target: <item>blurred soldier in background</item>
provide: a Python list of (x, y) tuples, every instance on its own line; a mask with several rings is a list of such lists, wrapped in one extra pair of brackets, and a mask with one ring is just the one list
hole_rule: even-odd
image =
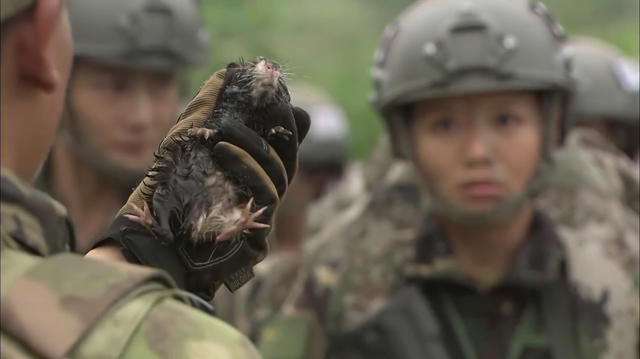
[[(395, 194), (409, 214), (388, 222), (398, 212), (389, 200), (369, 202), (362, 215), (373, 220), (352, 220), (331, 234), (310, 254), (311, 262), (280, 315), (269, 322), (261, 333), (260, 349), (265, 358), (321, 358), (327, 340), (329, 358), (637, 358), (638, 340), (638, 288), (637, 227), (627, 221), (626, 210), (615, 198), (593, 194), (590, 203), (594, 210), (582, 209), (580, 221), (555, 221), (555, 213), (533, 203), (550, 179), (554, 146), (567, 133), (566, 103), (571, 86), (571, 59), (563, 49), (564, 32), (542, 4), (519, 1), (447, 1), (429, 0), (411, 6), (387, 27), (375, 58), (376, 104), (387, 122), (396, 152), (411, 160), (428, 194), (411, 201), (411, 174), (407, 175), (406, 200)], [(622, 221), (607, 221), (621, 213), (626, 213)], [(634, 232), (637, 243), (628, 240)]]
[[(335, 188), (334, 184), (341, 183), (349, 157), (348, 148), (348, 121), (343, 111), (324, 91), (305, 83), (293, 83), (289, 88), (293, 102), (307, 110), (313, 121), (304, 142), (299, 149), (299, 161), (297, 174), (278, 208), (274, 221), (274, 228), (269, 238), (270, 251), (266, 259), (255, 267), (256, 277), (244, 287), (232, 294), (224, 290), (217, 294), (214, 303), (217, 315), (252, 338), (259, 332), (264, 322), (280, 309), (298, 274), (302, 259), (302, 249), (309, 235), (309, 221), (314, 221), (313, 210), (324, 198), (325, 194), (332, 195), (338, 192), (341, 198), (345, 198), (344, 185)], [(347, 168), (350, 178), (360, 178), (362, 173)], [(325, 213), (331, 217), (337, 213)], [(325, 222), (331, 218), (324, 218)]]
[(74, 65), (68, 89), (62, 126), (48, 160), (42, 171), (38, 185), (63, 203), (68, 209), (76, 230), (79, 252), (85, 252), (100, 233), (104, 231), (150, 164), (159, 143), (174, 122), (178, 111), (183, 72), (195, 66), (204, 65), (208, 57), (208, 34), (201, 22), (197, 2), (192, 0), (159, 1), (153, 0), (69, 0), (69, 12), (74, 44)]
[[(577, 181), (581, 181), (593, 190), (604, 196), (616, 198), (637, 214), (639, 210), (640, 176), (638, 165), (638, 142), (640, 126), (638, 79), (638, 62), (622, 56), (618, 50), (607, 44), (593, 38), (577, 38), (568, 45), (568, 50), (575, 55), (574, 74), (577, 83), (570, 110), (575, 125), (570, 132), (565, 145), (556, 155), (557, 167), (553, 181), (558, 189), (562, 188), (571, 191)], [(594, 207), (583, 203), (577, 205), (574, 211), (565, 211), (567, 215), (575, 216), (583, 208)], [(574, 201), (559, 203), (549, 209), (557, 210)]]
[(575, 56), (573, 70), (576, 84), (570, 107), (573, 125), (563, 146), (554, 155), (555, 167), (547, 188), (537, 200), (538, 205), (560, 225), (579, 230), (585, 236), (595, 236), (601, 238), (611, 256), (631, 273), (638, 273), (640, 219), (638, 215), (640, 204), (640, 174), (637, 165), (630, 157), (637, 156), (639, 123), (638, 62), (623, 57), (617, 49), (597, 39), (577, 37), (567, 45), (568, 52)]
[(575, 57), (575, 74), (577, 83), (572, 105), (575, 126), (593, 129), (624, 153), (631, 159), (638, 160), (640, 128), (640, 106), (638, 61), (623, 56), (619, 50), (608, 44), (593, 38), (576, 38), (569, 46)]

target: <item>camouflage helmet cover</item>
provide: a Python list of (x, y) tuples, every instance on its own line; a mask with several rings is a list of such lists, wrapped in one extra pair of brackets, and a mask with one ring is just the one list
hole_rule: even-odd
[(375, 86), (373, 104), (383, 113), (392, 107), (424, 99), (480, 92), (511, 90), (553, 90), (568, 91), (571, 86), (570, 68), (571, 64), (570, 57), (560, 50), (564, 39), (564, 30), (552, 17), (541, 2), (533, 2), (528, 5), (522, 0), (513, 1), (499, 0), (429, 0), (419, 2), (409, 8), (386, 27), (380, 46), (374, 56), (375, 65), (372, 73)]
[(208, 58), (209, 35), (200, 18), (198, 3), (194, 0), (69, 0), (69, 14), (73, 32), (75, 56), (91, 59), (101, 63), (127, 66), (131, 67), (164, 70), (172, 70), (205, 64)]
[(640, 101), (639, 94), (638, 62), (624, 57), (618, 49), (597, 39), (578, 37), (570, 42), (568, 49), (574, 54), (574, 70), (576, 81), (576, 90), (571, 104), (572, 112), (576, 120), (595, 121), (614, 121), (638, 125)]

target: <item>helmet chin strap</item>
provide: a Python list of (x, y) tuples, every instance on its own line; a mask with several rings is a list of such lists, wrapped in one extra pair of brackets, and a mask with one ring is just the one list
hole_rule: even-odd
[(109, 159), (85, 139), (80, 132), (77, 125), (79, 120), (72, 108), (67, 100), (64, 125), (60, 128), (59, 135), (67, 138), (77, 156), (94, 171), (103, 176), (113, 181), (115, 185), (120, 186), (125, 190), (130, 191), (132, 187), (142, 180), (145, 174), (145, 170), (135, 170), (121, 165)]
[[(537, 169), (532, 178), (522, 192), (513, 194), (494, 205), (491, 209), (484, 211), (471, 211), (453, 205), (434, 195), (428, 184), (422, 186), (422, 209), (428, 213), (439, 214), (455, 222), (466, 225), (479, 225), (489, 223), (518, 211), (528, 202), (537, 197), (546, 187), (554, 166), (552, 154), (555, 148), (556, 131), (555, 120), (558, 111), (561, 107), (561, 97), (552, 93), (542, 93), (541, 98), (541, 110), (544, 121), (542, 137), (543, 152)], [(410, 156), (414, 157), (413, 150)], [(412, 163), (418, 163), (414, 159)]]

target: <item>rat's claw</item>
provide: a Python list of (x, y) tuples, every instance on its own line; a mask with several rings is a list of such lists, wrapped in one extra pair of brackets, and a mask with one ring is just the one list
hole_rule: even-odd
[(268, 207), (263, 207), (255, 213), (251, 215), (249, 219), (245, 225), (245, 229), (259, 229), (268, 228), (271, 226), (263, 223), (255, 222), (255, 219), (261, 215), (267, 208)]
[(244, 216), (248, 216), (251, 214), (251, 210), (254, 200), (253, 196), (247, 203), (244, 209), (243, 210), (243, 214)]
[(211, 129), (200, 127), (202, 128), (190, 128), (187, 133), (190, 136), (198, 137), (203, 138), (206, 140), (210, 139), (209, 138), (213, 139), (217, 135), (217, 131)]
[(152, 223), (152, 217), (148, 206), (146, 202), (144, 202), (143, 209), (141, 209), (135, 204), (131, 203), (132, 208), (135, 213), (133, 214), (124, 214), (124, 217), (132, 221), (140, 224), (144, 226), (150, 226)]
[(269, 228), (270, 225), (257, 222), (255, 220), (259, 217), (266, 211), (267, 207), (263, 207), (255, 212), (256, 213), (251, 214), (250, 209), (253, 202), (253, 198), (251, 198), (247, 204), (245, 210), (244, 221), (243, 219), (244, 225), (244, 230), (249, 229), (258, 229)]
[(286, 140), (289, 140), (289, 136), (293, 136), (293, 132), (288, 130), (282, 126), (276, 126), (272, 128), (271, 128), (268, 133), (268, 137), (278, 137), (282, 138)]
[(225, 241), (233, 238), (237, 235), (249, 229), (260, 229), (269, 228), (270, 225), (262, 223), (256, 222), (256, 219), (262, 215), (266, 211), (267, 207), (266, 206), (258, 210), (254, 213), (251, 213), (251, 207), (255, 200), (251, 198), (242, 210), (242, 215), (234, 224), (224, 229), (216, 238), (217, 241)]

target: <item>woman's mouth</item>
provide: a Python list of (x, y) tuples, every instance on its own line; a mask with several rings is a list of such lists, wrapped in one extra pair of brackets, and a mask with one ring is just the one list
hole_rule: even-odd
[(502, 188), (497, 182), (489, 180), (481, 180), (477, 181), (471, 181), (465, 182), (462, 186), (462, 190), (465, 196), (472, 199), (483, 200), (487, 200), (496, 199), (502, 196)]

